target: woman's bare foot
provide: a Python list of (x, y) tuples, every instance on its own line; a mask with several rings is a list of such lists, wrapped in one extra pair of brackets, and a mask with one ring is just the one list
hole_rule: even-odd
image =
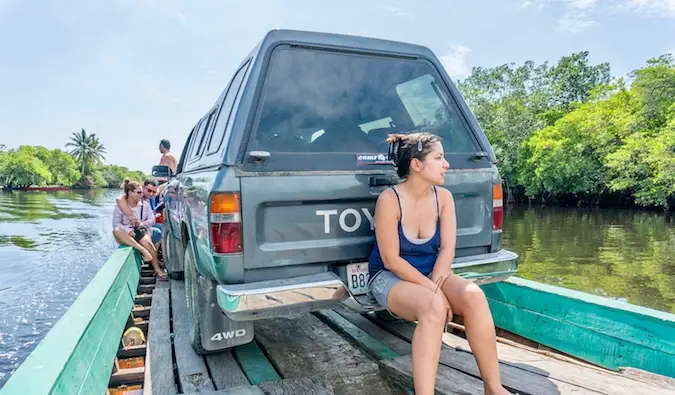
[(165, 270), (161, 270), (155, 272), (157, 279), (161, 281), (165, 281), (168, 280), (168, 274)]
[(152, 256), (148, 250), (143, 247), (139, 247), (139, 252), (142, 254), (144, 262), (149, 262), (153, 260)]
[(512, 393), (505, 389), (500, 384), (500, 386), (491, 390), (486, 385), (484, 388), (485, 395), (512, 395)]

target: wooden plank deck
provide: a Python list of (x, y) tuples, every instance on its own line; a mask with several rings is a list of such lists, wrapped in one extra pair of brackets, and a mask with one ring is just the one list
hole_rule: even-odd
[[(405, 394), (412, 387), (411, 350), (410, 342), (415, 323), (385, 322), (372, 315), (361, 315), (342, 308), (297, 316), (255, 321), (256, 336), (252, 343), (219, 353), (205, 356), (196, 355), (189, 343), (187, 315), (183, 281), (154, 284), (150, 309), (144, 394), (216, 394), (221, 395), (274, 394)], [(585, 364), (578, 364), (555, 358), (535, 350), (498, 343), (503, 384), (512, 392), (524, 395), (591, 394), (636, 394), (664, 395), (674, 393), (675, 387), (669, 387), (669, 381), (640, 380), (640, 375), (624, 375)], [(468, 343), (463, 337), (446, 333), (437, 378), (437, 394), (483, 394), (483, 385)], [(172, 358), (175, 354), (175, 368)]]

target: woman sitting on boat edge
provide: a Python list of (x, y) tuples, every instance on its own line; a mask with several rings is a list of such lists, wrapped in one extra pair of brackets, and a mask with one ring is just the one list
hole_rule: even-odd
[(152, 265), (158, 280), (167, 280), (167, 274), (160, 268), (156, 250), (151, 237), (151, 233), (152, 226), (155, 222), (154, 214), (148, 201), (142, 198), (143, 191), (139, 182), (133, 181), (126, 179), (122, 187), (124, 191), (124, 199), (126, 203), (136, 217), (131, 219), (125, 215), (116, 203), (113, 214), (113, 235), (118, 243), (132, 247), (140, 252), (145, 262), (150, 262)]
[(484, 384), (486, 395), (502, 395), (511, 394), (501, 386), (494, 325), (486, 297), (477, 285), (452, 273), (451, 265), (454, 259), (456, 239), (456, 224), (455, 205), (452, 193), (443, 187), (449, 164), (445, 159), (440, 137), (429, 133), (418, 132), (405, 135), (399, 134), (389, 136), (390, 156), (403, 182), (382, 192), (378, 198), (375, 211), (375, 224), (376, 242), (369, 260), (369, 290), (375, 299), (393, 315), (409, 321), (417, 321), (412, 341), (412, 365), (415, 394), (434, 394), (443, 334), (447, 323), (451, 321), (454, 311), (464, 317), (468, 341), (473, 352)]

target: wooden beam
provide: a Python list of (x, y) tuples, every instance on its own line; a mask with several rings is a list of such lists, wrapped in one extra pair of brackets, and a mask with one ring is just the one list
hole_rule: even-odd
[(176, 390), (172, 358), (172, 353), (169, 302), (170, 304), (169, 290), (165, 289), (159, 289), (153, 294), (152, 307), (149, 319), (149, 332), (147, 338), (147, 347), (144, 394), (147, 395), (165, 395), (175, 394)]
[[(650, 386), (645, 383), (632, 382), (615, 373), (570, 363), (498, 342), (497, 347), (500, 363), (500, 370), (503, 376), (503, 385), (527, 393), (534, 388), (532, 383), (539, 383), (544, 388), (555, 388), (561, 393), (577, 393), (574, 391), (585, 391), (589, 393), (596, 393), (618, 395), (643, 395), (653, 394), (666, 395), (661, 388)], [(475, 377), (479, 377), (477, 368), (467, 340), (451, 334), (443, 334), (445, 346), (449, 343), (464, 354), (449, 354), (442, 350), (442, 356), (441, 363), (463, 371)], [(392, 322), (385, 322), (369, 314), (368, 318), (383, 328), (410, 342), (416, 324), (402, 321)], [(539, 375), (549, 382), (549, 384), (532, 375)], [(447, 348), (443, 346), (443, 350), (454, 350)]]
[(325, 310), (315, 313), (316, 316), (337, 332), (345, 335), (362, 350), (366, 352), (377, 360), (384, 359), (392, 359), (398, 357), (400, 354), (387, 346), (382, 342), (361, 329), (334, 311)]
[(378, 366), (359, 350), (338, 335), (328, 326), (312, 314), (302, 314), (291, 317), (268, 319), (256, 322), (256, 336), (271, 362), (276, 366), (285, 379), (292, 378), (313, 377), (326, 375), (336, 394), (366, 393), (371, 394), (389, 394), (393, 392), (388, 383), (380, 376)]
[(243, 372), (251, 384), (258, 384), (263, 382), (280, 380), (281, 378), (274, 367), (266, 357), (255, 341), (239, 346), (233, 349), (234, 356), (239, 363)]
[[(437, 374), (436, 387), (436, 394), (449, 395), (484, 395), (484, 390), (483, 383), (479, 380), (456, 370), (442, 366), (439, 366)], [(383, 360), (379, 362), (383, 371), (394, 383), (403, 388), (414, 388), (412, 372), (412, 361), (410, 355), (396, 357), (395, 359)]]
[(125, 385), (142, 384), (144, 380), (144, 367), (136, 367), (138, 368), (122, 369), (116, 372), (111, 375), (109, 383), (109, 387), (116, 387), (120, 385)]
[(229, 388), (224, 390), (198, 392), (189, 395), (279, 395), (284, 394), (333, 395), (334, 393), (330, 384), (325, 377), (313, 377), (311, 378), (283, 379), (278, 381), (262, 383), (258, 385), (247, 385)]
[(133, 346), (128, 347), (126, 350), (122, 348), (120, 343), (120, 348), (118, 349), (117, 356), (119, 359), (137, 357), (146, 355), (146, 346), (145, 344)]
[(195, 352), (191, 345), (188, 331), (191, 330), (192, 323), (188, 321), (188, 315), (185, 294), (184, 282), (171, 280), (171, 299), (173, 315), (174, 341), (174, 347), (178, 372), (178, 376), (183, 392), (197, 392), (207, 390), (215, 390), (214, 384), (209, 376), (204, 359)]
[(249, 381), (232, 354), (231, 350), (227, 350), (214, 354), (210, 354), (205, 357), (207, 365), (208, 365), (214, 385), (217, 390), (226, 389), (233, 387), (244, 386), (249, 384)]

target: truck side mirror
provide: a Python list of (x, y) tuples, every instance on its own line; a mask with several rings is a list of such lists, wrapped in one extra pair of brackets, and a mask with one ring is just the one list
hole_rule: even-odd
[(156, 178), (159, 178), (168, 179), (173, 176), (173, 175), (169, 167), (165, 165), (157, 165), (152, 167), (152, 176)]

